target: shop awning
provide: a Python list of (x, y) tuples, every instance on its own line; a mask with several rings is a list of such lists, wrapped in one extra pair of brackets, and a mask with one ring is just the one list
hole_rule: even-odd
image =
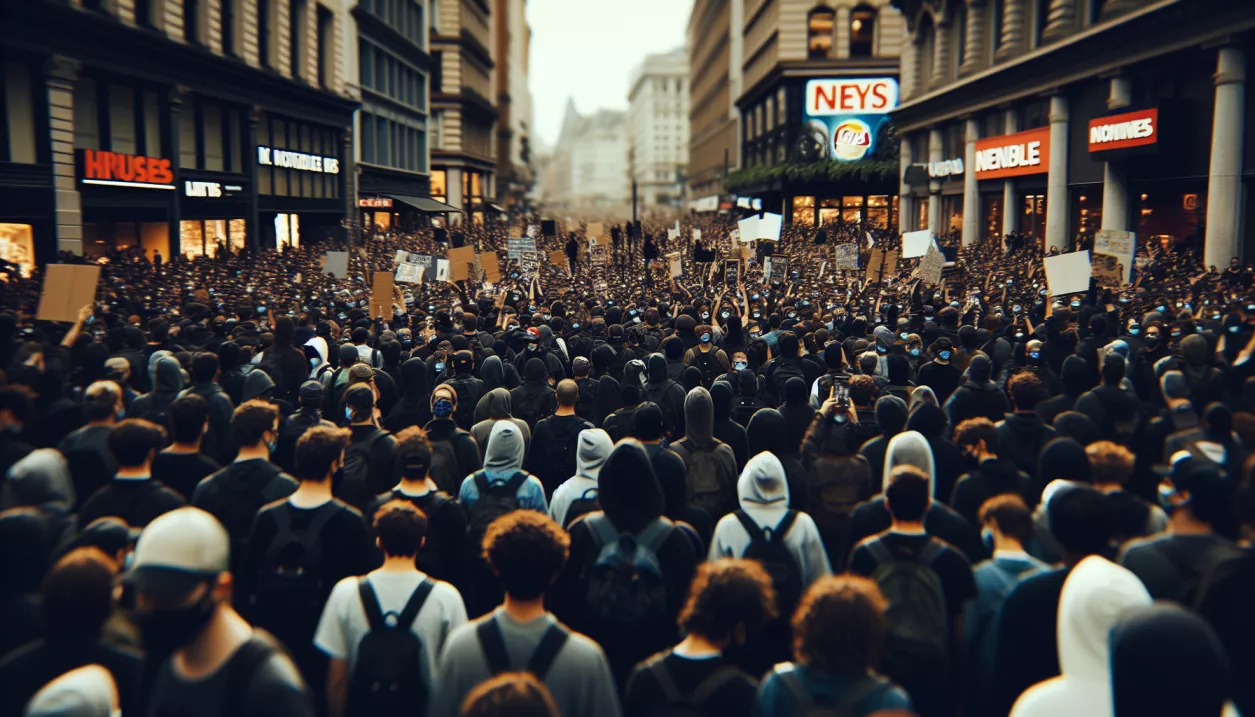
[(423, 212), (430, 213), (458, 213), (461, 211), (455, 207), (435, 200), (429, 197), (424, 197), (394, 194), (389, 196), (399, 201), (409, 205)]

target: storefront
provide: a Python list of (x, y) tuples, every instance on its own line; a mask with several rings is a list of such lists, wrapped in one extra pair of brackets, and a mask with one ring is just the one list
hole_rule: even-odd
[[(973, 168), (978, 186), (984, 198), (982, 223), (987, 230), (1003, 219), (1002, 213), (1009, 210), (1015, 212), (1013, 230), (1033, 238), (1040, 243), (1044, 242), (1047, 212), (1046, 189), (1050, 163), (1050, 128), (1040, 128), (1017, 133), (980, 139), (975, 142), (975, 162)], [(990, 194), (1001, 190), (1003, 196), (1001, 201)], [(1008, 208), (1003, 206), (1009, 194), (1012, 200)]]
[(341, 235), (345, 211), (342, 159), (345, 155), (345, 132), (343, 128), (318, 125), (275, 114), (266, 114), (257, 126), (256, 168), (260, 247), (299, 246), (303, 243), (323, 241)]
[(792, 223), (808, 226), (839, 222), (854, 223), (866, 222), (868, 227), (882, 228), (896, 226), (897, 221), (898, 199), (897, 195), (882, 194), (878, 195), (850, 195), (833, 197), (795, 196), (790, 197), (791, 205), (790, 215)]
[(249, 214), (251, 194), (251, 183), (246, 175), (189, 171), (180, 171), (180, 252), (188, 258), (200, 256), (216, 257), (223, 252), (238, 253), (247, 247), (247, 218)]
[(113, 251), (140, 249), (150, 260), (160, 254), (167, 259), (170, 254), (170, 223), (175, 214), (178, 198), (171, 160), (103, 150), (80, 149), (76, 151), (77, 179), (82, 209), (83, 254), (95, 257)]

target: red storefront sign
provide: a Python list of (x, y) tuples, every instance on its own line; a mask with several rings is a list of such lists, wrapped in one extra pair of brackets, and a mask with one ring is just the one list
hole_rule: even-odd
[(116, 186), (129, 186), (164, 189), (174, 189), (174, 177), (171, 167), (171, 160), (165, 159), (132, 155), (100, 150), (81, 150), (80, 175), (82, 183)]
[(1088, 152), (1100, 152), (1158, 144), (1160, 124), (1158, 108), (1153, 108), (1093, 119), (1089, 122), (1088, 141)]
[(974, 170), (978, 180), (992, 179), (1045, 173), (1049, 171), (1050, 147), (1050, 128), (1046, 127), (976, 141)]

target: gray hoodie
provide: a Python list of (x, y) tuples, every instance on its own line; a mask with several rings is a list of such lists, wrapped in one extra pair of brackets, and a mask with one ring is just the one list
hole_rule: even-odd
[(477, 405), (475, 412), (477, 416), (481, 415), (481, 409), (484, 417), (472, 427), (471, 431), (482, 453), (486, 449), (489, 437), (495, 423), (500, 420), (506, 420), (518, 427), (523, 437), (525, 444), (530, 445), (531, 433), (525, 421), (511, 417), (512, 403), (510, 393), (507, 389), (498, 387), (490, 391), (481, 398)]
[(61, 546), (73, 537), (76, 523), (72, 512), (76, 504), (76, 493), (67, 461), (58, 450), (50, 448), (34, 450), (11, 467), (0, 494), (0, 508), (5, 510), (15, 507), (32, 507), (38, 509), (47, 522), (56, 546)]
[(275, 383), (265, 371), (261, 370), (249, 371), (245, 378), (242, 395), (242, 402), (259, 398), (267, 391), (275, 389)]
[(567, 480), (554, 491), (550, 506), (550, 516), (560, 525), (565, 525), (568, 510), (573, 502), (581, 498), (587, 491), (597, 489), (600, 470), (613, 449), (613, 444), (608, 433), (601, 429), (585, 429), (579, 433), (576, 454), (577, 474)]
[[(784, 468), (779, 459), (767, 451), (757, 455), (749, 461), (738, 482), (739, 507), (761, 528), (774, 528), (784, 517), (788, 509), (789, 491)], [(803, 587), (808, 586), (818, 579), (833, 572), (817, 527), (809, 514), (799, 512), (791, 528), (785, 536), (785, 542), (800, 569)], [(716, 526), (708, 557), (711, 562), (725, 557), (740, 558), (750, 546), (750, 536), (734, 513), (723, 517)]]

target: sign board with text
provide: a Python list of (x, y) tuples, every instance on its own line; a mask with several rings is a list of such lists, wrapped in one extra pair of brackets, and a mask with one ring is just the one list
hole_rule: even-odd
[(1151, 108), (1091, 119), (1088, 126), (1088, 151), (1094, 153), (1154, 145), (1158, 143), (1160, 132), (1160, 120), (1158, 108)]
[(870, 78), (826, 78), (809, 80), (805, 87), (803, 141), (810, 142), (821, 156), (844, 162), (860, 161), (871, 156), (890, 112), (897, 107), (899, 99), (899, 81), (890, 77)]
[(941, 281), (941, 277), (945, 262), (945, 257), (935, 244), (929, 246), (927, 252), (922, 259), (917, 270), (917, 276), (927, 284), (934, 285), (938, 285)]
[(833, 265), (835, 269), (846, 270), (859, 270), (859, 245), (855, 243), (836, 244)]
[(1047, 173), (1049, 169), (1050, 151), (1050, 127), (1045, 127), (1007, 135), (976, 140), (974, 170), (978, 180), (1002, 178)]
[(536, 245), (535, 238), (510, 238), (507, 242), (507, 254), (509, 259), (516, 261), (520, 261), (524, 252), (533, 251), (536, 249)]
[(1127, 283), (1131, 280), (1131, 274), (1134, 264), (1134, 255), (1137, 235), (1133, 232), (1108, 230), (1102, 230), (1095, 233), (1094, 248), (1094, 256), (1095, 276), (1099, 276), (1100, 265), (1105, 277), (1109, 273), (1118, 281), (1117, 285)]

